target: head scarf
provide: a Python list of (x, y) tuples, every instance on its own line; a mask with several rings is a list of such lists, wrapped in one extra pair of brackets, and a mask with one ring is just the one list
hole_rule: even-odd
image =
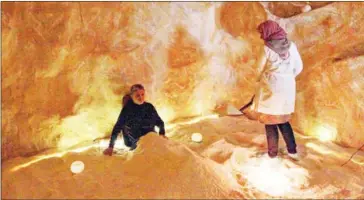
[(259, 25), (258, 27), (258, 31), (259, 31), (261, 35), (261, 39), (265, 40), (265, 45), (277, 53), (281, 58), (286, 59), (289, 57), (288, 51), (291, 43), (290, 42), (287, 38), (287, 33), (275, 22), (271, 20), (267, 20)]

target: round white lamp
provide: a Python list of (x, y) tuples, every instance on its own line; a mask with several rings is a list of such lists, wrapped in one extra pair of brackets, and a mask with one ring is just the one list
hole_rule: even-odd
[(74, 161), (71, 165), (70, 169), (72, 172), (73, 173), (77, 174), (82, 172), (84, 169), (84, 163), (81, 161)]
[(202, 134), (198, 133), (194, 133), (191, 135), (191, 139), (194, 143), (195, 142), (199, 143), (202, 142)]

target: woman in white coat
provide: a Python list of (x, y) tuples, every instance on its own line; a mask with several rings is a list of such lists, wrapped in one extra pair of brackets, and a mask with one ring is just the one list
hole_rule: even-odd
[(292, 128), (289, 122), (290, 117), (293, 112), (295, 107), (296, 85), (295, 77), (301, 72), (303, 67), (301, 58), (295, 44), (291, 41), (287, 39), (286, 32), (274, 21), (268, 20), (259, 25), (258, 29), (265, 44), (264, 50), (265, 54), (259, 71), (261, 75), (260, 80), (260, 86), (254, 100), (254, 110), (259, 113), (259, 121), (265, 124), (268, 146), (268, 155), (272, 158), (276, 157), (278, 153), (278, 127), (284, 138), (287, 148), (290, 157), (297, 159), (297, 153), (295, 140)]

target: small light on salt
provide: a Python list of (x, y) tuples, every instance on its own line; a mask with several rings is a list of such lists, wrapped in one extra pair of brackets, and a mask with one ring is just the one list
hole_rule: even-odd
[(193, 142), (197, 142), (198, 143), (202, 141), (202, 134), (198, 133), (193, 133), (191, 137), (191, 139)]
[(77, 174), (82, 172), (84, 169), (84, 163), (81, 161), (76, 161), (72, 163), (70, 169), (73, 173)]

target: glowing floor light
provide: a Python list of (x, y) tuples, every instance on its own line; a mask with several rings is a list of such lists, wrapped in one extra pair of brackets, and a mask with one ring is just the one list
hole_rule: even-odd
[(203, 140), (202, 134), (198, 133), (193, 133), (191, 136), (191, 140), (194, 142), (198, 143), (202, 142), (202, 138)]
[(328, 125), (320, 125), (316, 127), (314, 131), (315, 135), (317, 135), (319, 140), (323, 142), (326, 142), (334, 140), (336, 136), (336, 129)]
[(59, 152), (46, 155), (38, 156), (34, 158), (34, 159), (30, 161), (16, 166), (11, 169), (12, 172), (18, 171), (18, 170), (29, 166), (33, 164), (43, 160), (52, 158), (57, 157), (61, 157), (65, 155), (66, 153), (70, 152), (74, 152), (78, 153), (86, 151), (94, 147), (98, 147), (100, 145), (96, 144), (92, 144), (85, 147), (78, 148), (70, 150), (67, 150)]
[(213, 115), (208, 115), (204, 116), (196, 117), (190, 120), (185, 121), (181, 122), (173, 123), (169, 124), (168, 123), (165, 127), (166, 130), (170, 130), (178, 126), (179, 125), (189, 125), (197, 123), (203, 120), (212, 119), (216, 119), (220, 117), (216, 114), (211, 114)]
[(71, 164), (70, 169), (72, 172), (72, 173), (76, 174), (80, 173), (84, 170), (85, 166), (83, 162), (81, 161), (75, 161)]

